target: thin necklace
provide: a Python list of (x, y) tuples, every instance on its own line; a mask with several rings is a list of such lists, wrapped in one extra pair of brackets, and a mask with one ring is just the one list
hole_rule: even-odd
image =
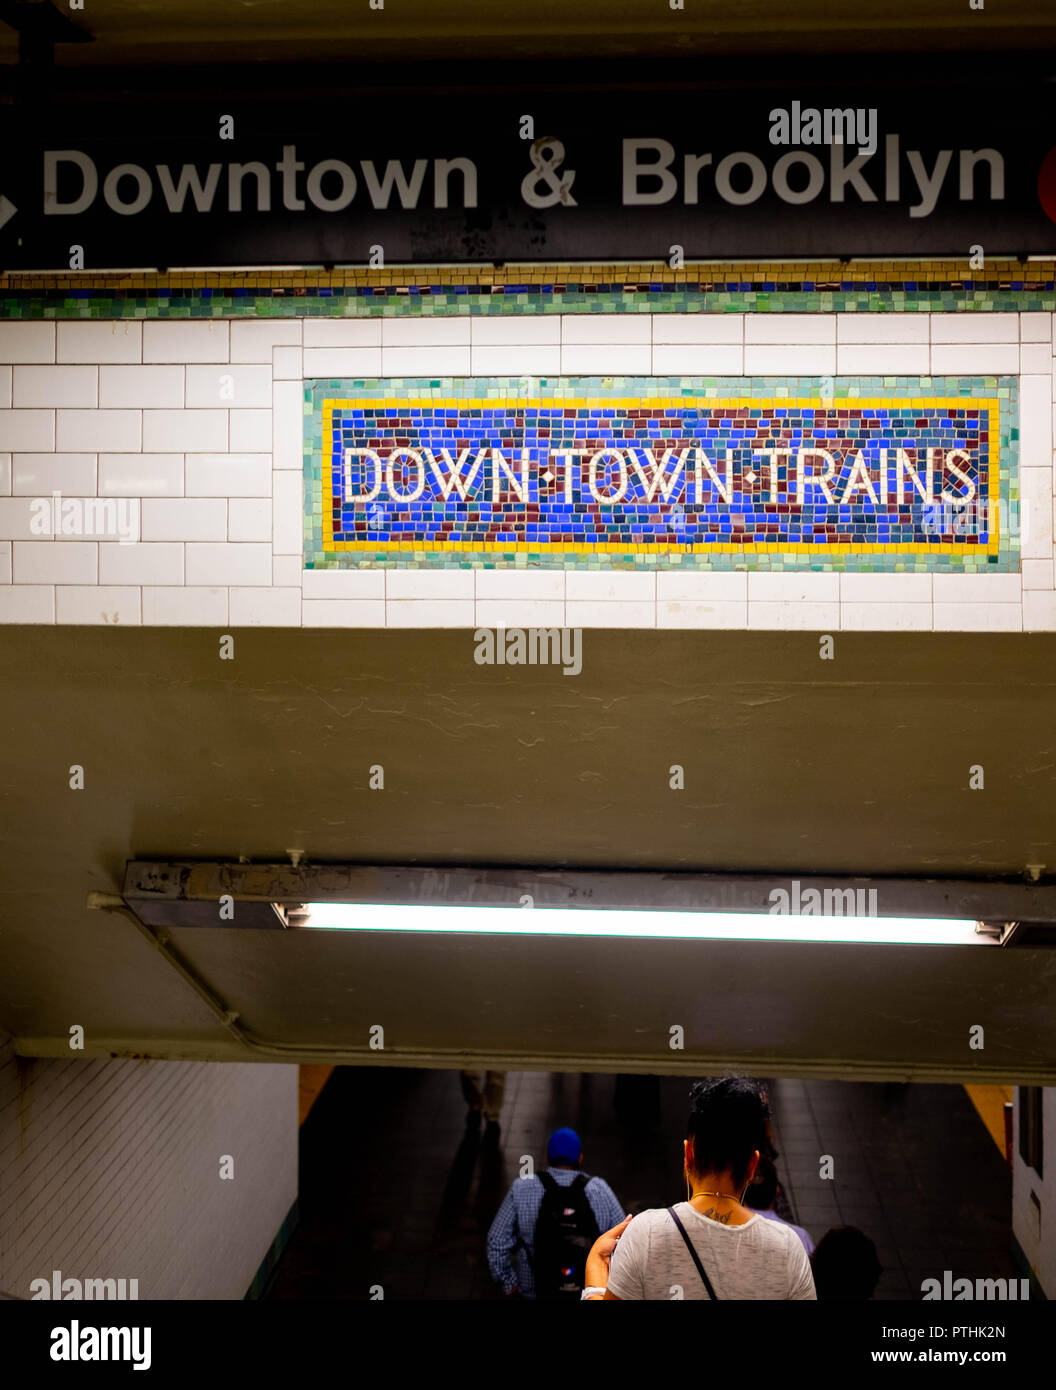
[(703, 1191), (692, 1194), (690, 1201), (702, 1196), (709, 1197), (723, 1198), (728, 1200), (739, 1201), (738, 1197), (734, 1194), (723, 1194), (716, 1192)]

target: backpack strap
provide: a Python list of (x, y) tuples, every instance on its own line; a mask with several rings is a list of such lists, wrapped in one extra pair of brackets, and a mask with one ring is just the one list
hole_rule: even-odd
[(700, 1258), (683, 1225), (673, 1208), (668, 1208), (668, 1213), (671, 1217), (687, 1247), (699, 1274), (712, 1301), (717, 1301), (716, 1295)]
[(546, 1171), (542, 1171), (536, 1174), (543, 1186), (545, 1193), (557, 1193), (583, 1190), (591, 1179), (590, 1175), (582, 1172), (578, 1173), (571, 1184), (567, 1185), (558, 1184), (552, 1175)]

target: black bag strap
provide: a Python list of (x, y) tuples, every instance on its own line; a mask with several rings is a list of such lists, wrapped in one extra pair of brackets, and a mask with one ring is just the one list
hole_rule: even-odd
[(683, 1225), (673, 1208), (668, 1208), (668, 1213), (671, 1217), (687, 1247), (709, 1296), (712, 1301), (717, 1301), (716, 1295), (700, 1258)]
[(591, 1179), (589, 1174), (581, 1172), (576, 1175), (572, 1183), (567, 1185), (558, 1184), (550, 1172), (540, 1171), (537, 1175), (546, 1193), (555, 1193), (577, 1191), (583, 1190)]

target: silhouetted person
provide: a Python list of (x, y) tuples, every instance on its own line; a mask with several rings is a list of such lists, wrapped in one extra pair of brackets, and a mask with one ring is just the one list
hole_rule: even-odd
[(765, 1153), (761, 1153), (756, 1172), (747, 1190), (744, 1204), (766, 1219), (785, 1224), (798, 1235), (809, 1257), (815, 1249), (814, 1242), (806, 1230), (780, 1216), (773, 1208), (781, 1189), (775, 1164)]
[(853, 1227), (840, 1227), (829, 1230), (817, 1245), (812, 1258), (813, 1273), (818, 1300), (865, 1301), (871, 1299), (883, 1271), (874, 1242), (861, 1231)]
[(460, 1084), (467, 1106), (467, 1127), (479, 1127), (482, 1113), (486, 1121), (485, 1139), (491, 1141), (498, 1137), (499, 1119), (504, 1097), (506, 1072), (489, 1070), (483, 1073), (465, 1070), (460, 1073)]
[(810, 1300), (816, 1297), (809, 1261), (800, 1238), (787, 1224), (764, 1219), (742, 1204), (766, 1143), (769, 1102), (761, 1084), (743, 1077), (696, 1082), (691, 1091), (691, 1108), (683, 1148), (688, 1200), (670, 1208), (649, 1210), (632, 1218), (622, 1232), (607, 1230), (593, 1246), (585, 1268), (589, 1298), (624, 1300), (716, 1299), (721, 1300), (759, 1299)]
[(515, 1180), (497, 1212), (487, 1237), (488, 1268), (507, 1296), (544, 1299), (579, 1298), (583, 1287), (583, 1273), (586, 1257), (599, 1233), (624, 1219), (624, 1211), (605, 1180), (582, 1173), (582, 1146), (578, 1135), (567, 1127), (552, 1133), (547, 1148), (549, 1166), (545, 1172)]

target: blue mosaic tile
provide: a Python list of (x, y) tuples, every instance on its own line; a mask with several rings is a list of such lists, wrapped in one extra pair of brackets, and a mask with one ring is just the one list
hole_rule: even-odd
[(310, 381), (305, 384), (305, 563), (309, 568), (392, 567), (649, 568), (960, 572), (1018, 570), (1018, 379), (1011, 377), (792, 378), (437, 378)]

